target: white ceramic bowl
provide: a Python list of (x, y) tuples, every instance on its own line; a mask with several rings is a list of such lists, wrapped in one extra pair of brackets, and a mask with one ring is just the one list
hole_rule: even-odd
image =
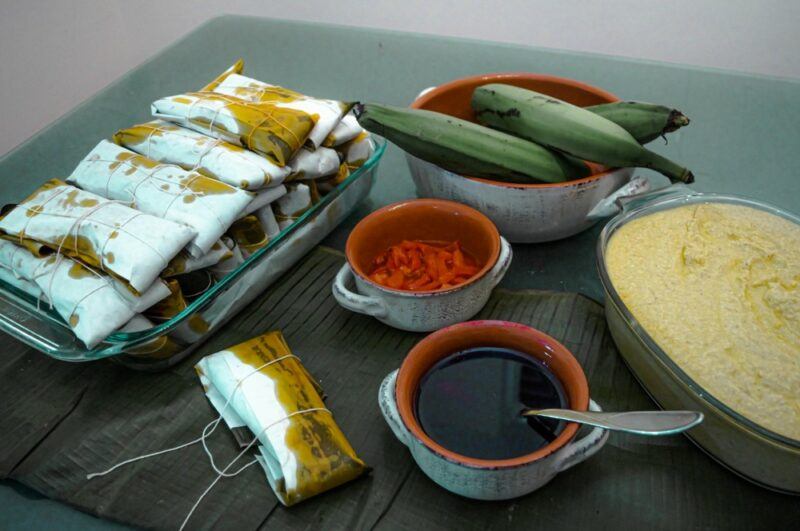
[[(418, 199), (393, 204), (378, 210), (363, 219), (352, 231), (346, 246), (347, 261), (337, 275), (332, 286), (333, 295), (340, 305), (352, 311), (372, 316), (390, 326), (404, 330), (419, 332), (431, 331), (470, 319), (480, 311), (508, 269), (512, 259), (512, 248), (487, 217), (470, 207), (449, 201), (430, 199)], [(387, 248), (404, 240), (441, 241), (459, 241), (482, 265), (480, 271), (468, 281), (452, 288), (427, 291), (410, 291), (393, 289), (377, 284), (368, 278), (368, 269), (372, 259)]]
[[(408, 165), (419, 196), (454, 200), (471, 206), (488, 216), (496, 225), (503, 236), (513, 243), (538, 243), (566, 238), (589, 228), (603, 217), (617, 213), (613, 199), (646, 191), (648, 184), (644, 179), (632, 179), (632, 168), (607, 169), (591, 164), (594, 174), (584, 178), (562, 183), (522, 184), (505, 183), (455, 174), (407, 154)], [(616, 96), (596, 87), (565, 78), (531, 73), (503, 73), (467, 77), (423, 90), (412, 104), (412, 108), (431, 110), (474, 121), (474, 116), (470, 106), (471, 93), (476, 87), (490, 83), (505, 83), (551, 95), (579, 106), (586, 106), (619, 101)]]

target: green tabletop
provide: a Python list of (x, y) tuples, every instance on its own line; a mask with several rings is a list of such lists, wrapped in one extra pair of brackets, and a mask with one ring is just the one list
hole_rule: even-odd
[[(471, 74), (505, 71), (541, 72), (578, 79), (604, 88), (624, 98), (674, 105), (692, 118), (691, 126), (670, 137), (669, 147), (654, 141), (653, 148), (690, 167), (697, 177), (697, 190), (731, 193), (768, 201), (793, 211), (800, 211), (800, 181), (791, 160), (800, 147), (800, 85), (798, 81), (509, 45), (314, 24), (228, 16), (212, 20), (104, 90), (0, 161), (0, 195), (4, 204), (19, 199), (49, 177), (66, 176), (99, 139), (108, 136), (117, 129), (147, 119), (151, 100), (200, 87), (239, 57), (245, 58), (246, 74), (319, 96), (407, 105), (422, 88)], [(514, 264), (502, 284), (506, 287), (577, 291), (599, 300), (603, 298), (595, 270), (594, 247), (601, 224), (575, 237), (550, 244), (515, 246)], [(41, 497), (13, 482), (0, 482), (0, 529), (42, 527), (68, 529), (90, 529), (113, 526)], [(341, 248), (349, 231), (356, 221), (377, 206), (416, 195), (401, 152), (391, 146), (380, 168), (379, 179), (368, 201), (327, 240), (326, 244)], [(647, 511), (647, 500), (630, 500), (631, 511)], [(664, 493), (674, 495), (676, 511), (683, 500), (665, 484)], [(570, 527), (567, 517), (563, 522), (547, 522), (548, 527)], [(597, 524), (615, 528), (620, 522), (603, 522), (600, 510)], [(785, 496), (773, 494), (777, 504), (785, 505)], [(769, 522), (769, 508), (764, 506), (764, 524)], [(743, 481), (728, 473), (729, 482)]]

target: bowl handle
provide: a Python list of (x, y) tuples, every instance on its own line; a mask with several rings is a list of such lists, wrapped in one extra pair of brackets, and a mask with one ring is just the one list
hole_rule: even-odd
[(492, 287), (495, 287), (502, 279), (510, 266), (513, 256), (513, 251), (511, 246), (506, 239), (500, 236), (500, 243), (501, 243), (499, 255), (496, 264), (489, 273)]
[(348, 263), (345, 263), (339, 271), (336, 276), (332, 286), (333, 296), (341, 306), (352, 311), (375, 317), (385, 317), (388, 313), (386, 306), (382, 300), (375, 297), (362, 295), (348, 289), (347, 285), (354, 280), (353, 273)]
[(379, 405), (384, 418), (394, 434), (399, 441), (408, 447), (411, 439), (411, 435), (404, 425), (398, 411), (395, 396), (395, 389), (398, 370), (394, 370), (384, 378), (380, 386), (379, 393)]
[[(592, 456), (602, 448), (608, 439), (608, 430), (598, 427), (594, 427), (588, 434), (579, 440), (569, 443), (564, 449), (559, 461), (558, 468), (559, 472), (566, 470)], [(601, 408), (595, 401), (590, 399), (589, 410), (593, 411), (602, 412)]]
[(639, 196), (650, 191), (651, 187), (650, 182), (646, 179), (640, 176), (635, 176), (617, 190), (598, 202), (586, 216), (587, 220), (596, 220), (615, 215), (621, 211), (620, 201), (624, 198)]

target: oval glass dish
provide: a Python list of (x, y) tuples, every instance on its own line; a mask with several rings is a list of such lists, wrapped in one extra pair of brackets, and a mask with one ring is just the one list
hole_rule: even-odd
[(0, 280), (0, 330), (54, 358), (67, 361), (88, 361), (111, 357), (124, 365), (143, 370), (160, 370), (176, 363), (187, 356), (208, 337), (276, 280), (298, 260), (326, 237), (370, 192), (379, 162), (386, 148), (386, 141), (376, 139), (372, 156), (341, 183), (262, 248), (256, 251), (234, 270), (214, 284), (176, 316), (151, 328), (136, 332), (115, 332), (94, 348), (89, 350), (79, 341), (60, 317), (43, 303)]
[(705, 415), (704, 422), (686, 434), (696, 444), (717, 461), (741, 476), (764, 487), (790, 494), (800, 494), (800, 442), (770, 431), (735, 411), (709, 393), (676, 364), (641, 326), (624, 304), (611, 281), (607, 270), (605, 255), (608, 243), (616, 231), (629, 222), (656, 212), (693, 204), (710, 203), (728, 203), (757, 209), (782, 217), (800, 225), (800, 217), (766, 203), (735, 196), (695, 192), (681, 185), (671, 187), (623, 201), (623, 211), (604, 227), (597, 244), (597, 262), (599, 274), (605, 293), (605, 313), (611, 334), (623, 358), (639, 382), (655, 402), (663, 409), (682, 409), (700, 411)]

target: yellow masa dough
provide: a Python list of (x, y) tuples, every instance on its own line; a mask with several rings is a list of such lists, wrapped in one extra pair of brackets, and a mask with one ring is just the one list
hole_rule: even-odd
[(800, 226), (779, 216), (749, 207), (730, 204), (713, 203), (685, 206), (654, 213), (626, 223), (611, 238), (605, 255), (610, 280), (626, 306), (657, 344), (693, 379), (709, 393), (742, 415), (772, 431), (800, 441)]

